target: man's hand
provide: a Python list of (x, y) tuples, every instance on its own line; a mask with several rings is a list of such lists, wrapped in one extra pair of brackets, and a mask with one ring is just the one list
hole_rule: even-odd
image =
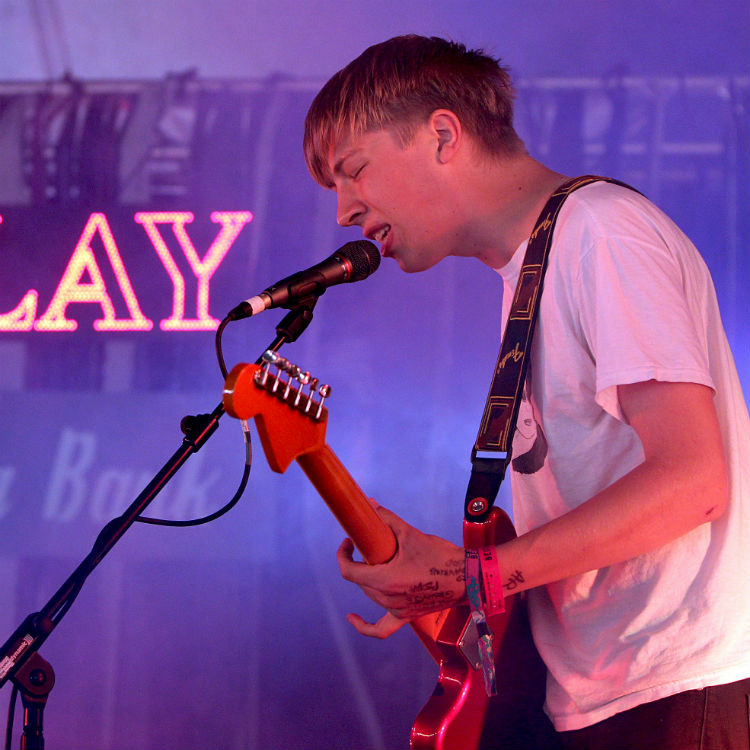
[(350, 614), (347, 619), (361, 634), (385, 639), (407, 622), (427, 613), (455, 606), (465, 598), (464, 563), (463, 549), (439, 537), (422, 533), (385, 508), (377, 507), (378, 514), (393, 528), (397, 541), (397, 551), (393, 558), (385, 564), (371, 565), (353, 560), (354, 546), (350, 539), (345, 539), (339, 548), (337, 555), (342, 577), (359, 585), (367, 596), (388, 611), (377, 623), (368, 623), (357, 614)]

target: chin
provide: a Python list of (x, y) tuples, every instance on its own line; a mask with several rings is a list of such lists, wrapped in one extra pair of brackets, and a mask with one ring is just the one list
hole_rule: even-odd
[(396, 258), (396, 261), (403, 272), (410, 274), (419, 272), (425, 270), (420, 266), (416, 266), (408, 262), (406, 262), (401, 259)]
[(428, 270), (436, 265), (440, 259), (427, 258), (429, 259), (422, 258), (418, 259), (412, 259), (409, 261), (404, 261), (398, 258), (398, 262), (402, 270), (407, 273), (419, 273)]
[(396, 261), (402, 271), (406, 273), (418, 273), (427, 270), (437, 264), (441, 258), (429, 256), (426, 257), (411, 253), (404, 254), (394, 253), (390, 256)]

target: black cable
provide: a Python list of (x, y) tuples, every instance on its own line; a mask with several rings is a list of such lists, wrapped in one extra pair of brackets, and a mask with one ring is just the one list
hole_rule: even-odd
[(246, 450), (246, 460), (242, 478), (237, 490), (231, 499), (223, 506), (211, 514), (196, 519), (182, 520), (161, 519), (143, 516), (138, 516), (134, 521), (156, 525), (179, 527), (195, 526), (210, 522), (222, 516), (235, 506), (243, 494), (247, 484), (252, 464), (252, 446), (250, 438), (249, 426), (246, 421), (241, 420)]
[(211, 522), (222, 516), (234, 507), (239, 500), (246, 487), (251, 467), (246, 465), (240, 485), (236, 493), (231, 500), (222, 507), (213, 513), (200, 518), (187, 520), (178, 520), (162, 519), (142, 516), (136, 517), (134, 521), (155, 525), (177, 527), (182, 527), (195, 526)]
[[(232, 498), (223, 506), (213, 513), (196, 519), (182, 520), (161, 519), (143, 516), (139, 516), (135, 520), (139, 522), (155, 525), (178, 527), (188, 527), (208, 523), (222, 516), (235, 506), (244, 492), (248, 481), (252, 463), (252, 447), (249, 428), (247, 420), (241, 420), (246, 452), (245, 466), (239, 486)], [(222, 335), (227, 324), (234, 319), (227, 315), (221, 322), (216, 331), (215, 338), (215, 344), (217, 359), (222, 375), (225, 381), (228, 373), (223, 354), (222, 343)]]
[(215, 348), (219, 366), (224, 380), (226, 380), (228, 373), (227, 368), (225, 364), (222, 347), (222, 337), (224, 329), (228, 323), (232, 321), (231, 317), (227, 316), (221, 322), (216, 331), (215, 338)]

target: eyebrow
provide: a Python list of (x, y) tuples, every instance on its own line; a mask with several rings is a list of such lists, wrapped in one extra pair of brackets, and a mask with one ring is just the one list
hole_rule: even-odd
[(333, 175), (338, 175), (342, 174), (343, 169), (343, 165), (346, 160), (356, 153), (358, 149), (355, 147), (351, 147), (340, 156), (334, 164), (332, 172)]

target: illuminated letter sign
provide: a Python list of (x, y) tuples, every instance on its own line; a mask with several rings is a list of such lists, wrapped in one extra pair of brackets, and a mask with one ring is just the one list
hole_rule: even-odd
[[(37, 289), (30, 289), (13, 309), (0, 315), (0, 331), (75, 331), (78, 327), (78, 321), (65, 317), (70, 303), (94, 303), (100, 306), (103, 317), (92, 322), (95, 331), (150, 331), (154, 323), (144, 315), (124, 265), (106, 217), (103, 213), (91, 213), (50, 303), (43, 315), (35, 321), (39, 297)], [(221, 227), (203, 258), (199, 256), (185, 228), (195, 218), (191, 212), (139, 212), (134, 215), (135, 222), (142, 225), (171, 281), (173, 289), (172, 315), (160, 323), (160, 329), (167, 331), (196, 331), (215, 330), (220, 322), (209, 314), (209, 282), (244, 226), (252, 220), (253, 214), (247, 211), (227, 212), (211, 212), (210, 220)], [(197, 281), (196, 302), (196, 318), (185, 318), (186, 287), (185, 280), (159, 229), (158, 224), (170, 224), (174, 235)], [(101, 239), (109, 263), (130, 317), (119, 319), (91, 244), (96, 232)]]
[[(189, 212), (140, 212), (135, 214), (135, 222), (142, 224), (172, 282), (173, 288), (173, 298), (172, 315), (159, 323), (162, 330), (215, 330), (221, 322), (208, 313), (209, 293), (209, 281), (245, 224), (252, 220), (251, 212), (213, 212), (210, 217), (212, 222), (221, 224), (221, 229), (201, 261), (185, 229), (185, 224), (193, 221), (194, 215)], [(185, 281), (157, 226), (165, 223), (171, 224), (173, 232), (197, 280), (196, 318), (185, 319)]]

